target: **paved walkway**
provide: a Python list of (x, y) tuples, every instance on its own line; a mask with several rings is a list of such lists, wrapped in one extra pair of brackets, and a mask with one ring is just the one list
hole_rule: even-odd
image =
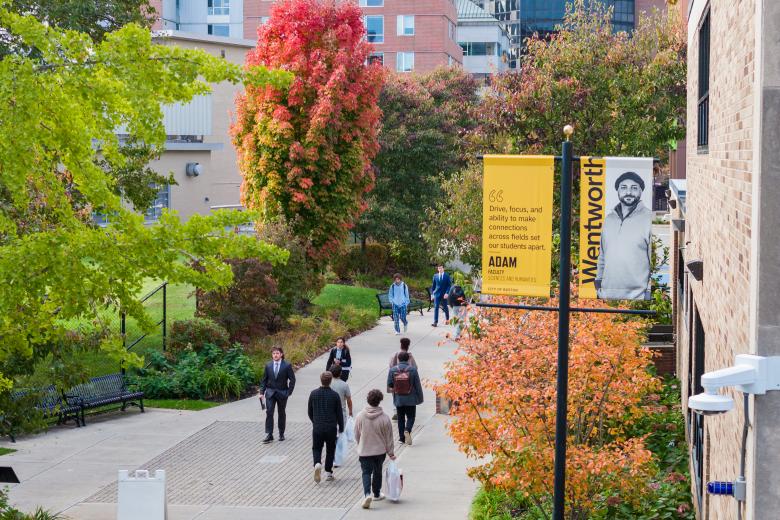
[[(136, 409), (90, 418), (87, 428), (59, 427), (44, 434), (20, 439), (16, 444), (0, 441), (0, 446), (16, 448), (19, 452), (1, 457), (0, 464), (13, 466), (22, 483), (11, 487), (11, 502), (27, 511), (39, 506), (61, 512), (73, 520), (112, 519), (116, 516), (116, 478), (118, 469), (165, 469), (167, 476), (168, 511), (170, 520), (254, 519), (273, 514), (289, 520), (301, 519), (406, 518), (447, 519), (466, 518), (477, 486), (464, 474), (469, 461), (459, 453), (445, 432), (447, 417), (435, 414), (435, 395), (426, 387), (425, 403), (418, 408), (413, 447), (402, 447), (397, 452), (406, 485), (400, 503), (378, 502), (367, 512), (358, 505), (363, 492), (355, 449), (351, 450), (344, 467), (336, 469), (336, 481), (314, 484), (311, 471), (310, 426), (305, 410), (309, 392), (317, 387), (326, 359), (324, 355), (297, 372), (296, 390), (288, 404), (287, 441), (261, 445), (264, 416), (255, 397), (198, 412), (149, 409), (142, 415)], [(350, 381), (356, 413), (364, 406), (367, 392), (373, 388), (385, 389), (387, 362), (397, 348), (399, 337), (393, 335), (391, 321), (385, 317), (375, 328), (350, 340), (354, 369)], [(409, 338), (424, 381), (441, 378), (444, 363), (453, 357), (454, 343), (437, 346), (450, 327), (431, 328), (431, 314), (410, 316)], [(381, 405), (392, 414), (392, 401), (388, 395)]]

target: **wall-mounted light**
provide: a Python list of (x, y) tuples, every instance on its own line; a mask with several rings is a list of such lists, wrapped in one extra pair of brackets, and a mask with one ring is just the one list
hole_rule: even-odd
[(677, 201), (674, 199), (669, 199), (668, 202), (669, 207), (673, 209), (675, 209), (677, 206)]
[(703, 262), (700, 260), (693, 260), (686, 263), (686, 266), (689, 272), (694, 278), (697, 281), (702, 281), (703, 277)]
[(203, 173), (203, 168), (199, 163), (195, 162), (196, 163), (187, 163), (185, 171), (188, 177), (197, 177)]

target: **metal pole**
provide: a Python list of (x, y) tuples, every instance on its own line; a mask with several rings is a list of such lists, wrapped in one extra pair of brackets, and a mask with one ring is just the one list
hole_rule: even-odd
[(563, 129), (567, 139), (562, 144), (562, 163), (560, 208), (560, 251), (558, 341), (557, 392), (555, 443), (553, 520), (564, 520), (565, 506), (565, 484), (567, 428), (568, 366), (569, 329), (570, 304), (571, 212), (572, 178), (572, 145), (569, 139), (574, 130), (568, 125)]
[[(121, 314), (121, 325), (120, 323), (122, 340), (123, 349), (127, 351), (126, 330), (126, 315), (124, 311)], [(124, 360), (120, 364), (120, 370), (123, 375), (125, 374)]]
[(163, 292), (162, 319), (162, 349), (164, 353), (166, 349), (167, 337), (167, 282), (165, 282), (162, 287)]

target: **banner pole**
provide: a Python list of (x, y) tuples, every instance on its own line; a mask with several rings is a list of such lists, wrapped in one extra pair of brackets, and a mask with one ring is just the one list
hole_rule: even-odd
[(571, 250), (571, 209), (572, 187), (572, 144), (569, 139), (574, 129), (568, 125), (563, 129), (567, 139), (562, 143), (562, 152), (560, 234), (558, 345), (556, 422), (555, 437), (554, 483), (553, 520), (564, 520), (567, 428), (568, 365), (570, 300)]

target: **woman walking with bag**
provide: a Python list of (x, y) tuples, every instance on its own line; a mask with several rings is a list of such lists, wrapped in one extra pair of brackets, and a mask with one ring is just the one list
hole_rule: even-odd
[(326, 370), (330, 370), (333, 365), (337, 365), (341, 367), (341, 372), (340, 379), (346, 382), (350, 374), (352, 366), (352, 362), (349, 348), (346, 343), (343, 337), (339, 337), (336, 341), (336, 345), (331, 349), (326, 366)]

